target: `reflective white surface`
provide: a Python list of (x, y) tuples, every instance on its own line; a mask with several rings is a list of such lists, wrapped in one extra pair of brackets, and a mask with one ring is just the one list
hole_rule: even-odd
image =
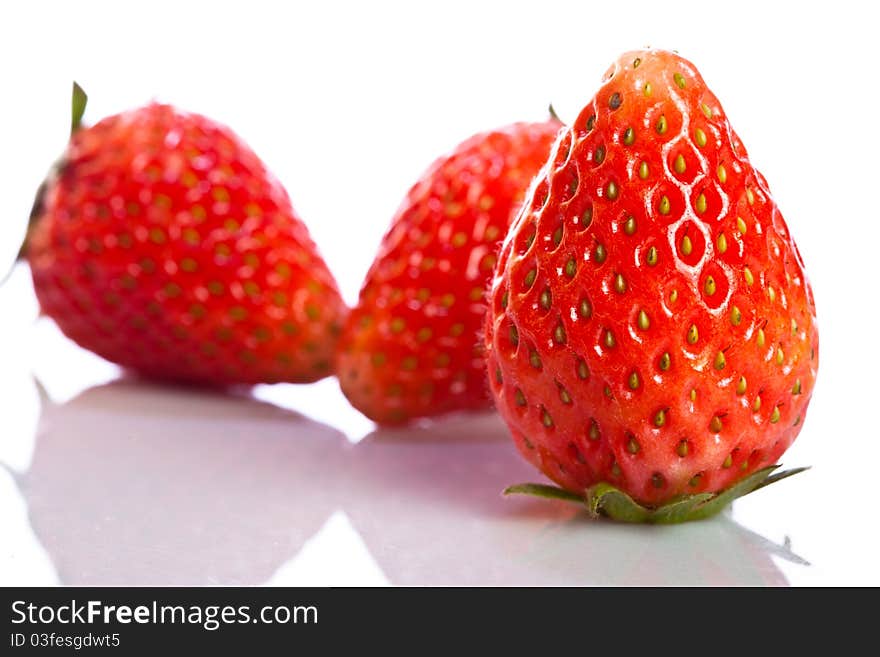
[[(712, 520), (671, 527), (627, 526), (591, 520), (578, 507), (560, 502), (500, 496), (506, 484), (541, 479), (516, 453), (503, 425), (493, 413), (456, 416), (415, 428), (378, 431), (348, 406), (331, 379), (312, 386), (276, 386), (227, 394), (161, 386), (132, 379), (67, 341), (48, 319), (37, 319), (28, 270), (21, 265), (0, 291), (0, 307), (21, 309), (0, 325), (3, 432), (0, 441), (0, 584), (35, 584), (536, 585), (755, 585), (880, 583), (873, 531), (835, 490), (861, 484), (840, 476), (832, 459), (823, 459), (813, 470), (736, 502), (731, 510)], [(802, 440), (817, 441), (816, 423), (808, 422)]]
[(474, 3), (470, 0), (431, 2), (195, 3), (155, 0), (145, 12), (120, 3), (0, 3), (0, 62), (4, 62), (0, 132), (0, 280), (19, 247), (34, 192), (67, 137), (70, 80), (76, 78), (90, 94), (86, 123), (157, 98), (226, 122), (245, 138), (284, 184), (351, 303), (391, 216), (416, 176), (436, 157), (472, 133), (519, 120), (541, 120), (550, 100), (564, 119), (576, 115), (618, 53), (647, 44), (676, 49), (698, 66), (769, 184), (804, 257), (819, 311), (821, 364), (815, 392), (801, 435), (783, 459), (785, 467), (812, 465), (811, 470), (736, 502), (729, 512), (713, 520), (677, 527), (630, 527), (590, 521), (580, 510), (562, 503), (500, 497), (504, 485), (542, 478), (520, 459), (494, 415), (451, 418), (406, 432), (379, 432), (347, 404), (331, 378), (311, 386), (265, 386), (224, 396), (122, 380), (117, 368), (73, 346), (48, 319), (39, 319), (26, 268), (0, 286), (0, 584), (587, 584), (880, 585), (880, 541), (875, 523), (880, 439), (876, 412), (880, 358), (873, 337), (880, 323), (877, 264), (880, 224), (875, 194), (880, 135), (870, 120), (880, 101), (880, 87), (871, 80), (877, 23), (871, 3), (848, 1), (797, 4), (742, 0), (735, 11), (703, 2), (636, 0), (621, 4), (558, 0)]

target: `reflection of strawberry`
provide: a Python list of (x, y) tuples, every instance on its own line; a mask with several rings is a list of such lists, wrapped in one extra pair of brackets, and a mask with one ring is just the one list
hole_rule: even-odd
[[(27, 472), (17, 476), (34, 531), (53, 560), (63, 585), (251, 585), (264, 583), (318, 531), (345, 498), (341, 473), (349, 445), (344, 434), (298, 415), (252, 399), (119, 381), (88, 390), (61, 406), (44, 399), (32, 462)], [(302, 490), (320, 491), (304, 497)]]
[[(545, 582), (560, 586), (572, 585), (665, 587), (698, 586), (788, 586), (789, 582), (785, 572), (794, 572), (793, 565), (805, 567), (810, 563), (791, 549), (788, 541), (778, 544), (740, 525), (728, 514), (722, 513), (705, 522), (668, 527), (637, 527), (606, 523), (599, 529), (584, 532), (583, 518), (549, 523), (541, 533), (521, 540), (521, 552), (516, 555), (523, 569), (526, 565), (543, 574)], [(504, 537), (503, 545), (509, 545), (512, 538)], [(788, 562), (784, 570), (779, 567), (782, 561)]]
[[(710, 496), (741, 482), (729, 495), (743, 494), (766, 480), (772, 466), (802, 428), (819, 363), (814, 304), (797, 249), (761, 175), (753, 168), (723, 109), (691, 63), (667, 51), (641, 51), (624, 54), (608, 73), (603, 86), (557, 143), (544, 176), (536, 182), (503, 247), (492, 288), (486, 338), (490, 379), (497, 403), (525, 457), (569, 492), (581, 497), (586, 489), (593, 509), (633, 519), (667, 521), (703, 516), (719, 508), (728, 496), (707, 505)], [(655, 507), (693, 493), (683, 504), (654, 513)], [(648, 508), (637, 508), (618, 488)]]
[(484, 407), (489, 404), (484, 365), (478, 338), (485, 313), (484, 290), (496, 260), (497, 248), (528, 185), (545, 160), (560, 124), (552, 120), (534, 124), (522, 123), (475, 136), (460, 144), (453, 153), (436, 161), (410, 191), (396, 215), (362, 287), (359, 303), (348, 319), (340, 344), (337, 366), (342, 389), (355, 408), (379, 423), (392, 423), (459, 410)]
[(41, 307), (71, 339), (111, 361), (155, 377), (222, 384), (239, 382), (314, 381), (331, 373), (331, 355), (345, 309), (335, 283), (279, 182), (271, 176), (257, 156), (231, 130), (199, 115), (182, 112), (168, 105), (153, 104), (106, 118), (90, 128), (76, 128), (56, 173), (47, 183), (38, 200), (26, 249)]
[(572, 506), (535, 501), (531, 504), (511, 505), (497, 493), (506, 482), (528, 474), (529, 465), (509, 445), (508, 430), (494, 413), (442, 418), (425, 427), (381, 428), (353, 446), (345, 486), (352, 491), (343, 507), (391, 584), (456, 586), (687, 585), (785, 585), (786, 579), (775, 559), (804, 564), (787, 546), (776, 545), (742, 527), (724, 513), (708, 521), (674, 528), (652, 528), (648, 537), (645, 528), (606, 523), (584, 530), (587, 514)]

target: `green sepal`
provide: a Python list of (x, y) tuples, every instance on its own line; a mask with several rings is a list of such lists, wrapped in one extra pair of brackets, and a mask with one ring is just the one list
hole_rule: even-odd
[(742, 497), (760, 488), (808, 469), (808, 467), (801, 467), (781, 472), (771, 477), (772, 473), (781, 466), (777, 464), (756, 471), (747, 477), (721, 492), (712, 496), (710, 500), (694, 509), (691, 519), (703, 519), (715, 515), (736, 498)]
[(555, 486), (542, 484), (530, 483), (508, 486), (503, 492), (503, 495), (522, 494), (549, 499), (556, 499), (578, 503), (583, 503), (583, 498), (569, 491)]
[(651, 510), (635, 502), (630, 496), (611, 485), (603, 482), (588, 488), (586, 492), (586, 497), (584, 501), (591, 516), (596, 517), (604, 515), (623, 522), (636, 523), (650, 522)]
[(85, 91), (74, 81), (73, 83), (71, 105), (71, 135), (77, 131), (80, 126), (86, 108), (88, 97)]
[[(16, 259), (21, 260), (25, 259), (30, 233), (34, 225), (42, 215), (45, 196), (49, 185), (53, 183), (65, 165), (65, 159), (63, 156), (54, 163), (49, 172), (38, 188), (31, 207), (26, 234)], [(71, 136), (79, 129), (85, 112), (88, 98), (86, 93), (75, 80), (72, 84), (71, 103)]]
[(531, 494), (540, 497), (576, 502), (585, 505), (590, 515), (594, 517), (604, 516), (616, 521), (630, 523), (672, 524), (708, 518), (717, 514), (735, 499), (810, 468), (801, 467), (773, 474), (780, 465), (772, 465), (759, 470), (719, 493), (702, 493), (681, 496), (659, 507), (654, 508), (644, 506), (635, 501), (631, 496), (610, 484), (602, 482), (586, 489), (584, 497), (554, 486), (539, 484), (522, 484), (509, 487), (503, 493)]
[(651, 522), (657, 524), (674, 524), (696, 518), (692, 517), (696, 510), (716, 496), (711, 493), (698, 493), (700, 494), (687, 495), (663, 505), (652, 511)]
[[(773, 474), (767, 477), (749, 492), (752, 492), (766, 486), (804, 471), (809, 470), (811, 466), (801, 466), (803, 467), (794, 468)], [(774, 470), (780, 466), (778, 466), (771, 466)]]

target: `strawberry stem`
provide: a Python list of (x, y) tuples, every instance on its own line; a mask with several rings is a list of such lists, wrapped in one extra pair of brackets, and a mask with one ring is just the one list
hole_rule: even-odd
[[(21, 260), (25, 258), (30, 234), (33, 227), (42, 214), (45, 194), (48, 187), (55, 179), (64, 165), (65, 161), (63, 156), (54, 163), (46, 177), (40, 185), (35, 195), (28, 221), (28, 227), (16, 260)], [(71, 107), (71, 137), (80, 128), (86, 107), (88, 98), (87, 94), (75, 80), (72, 84)]]
[(528, 494), (545, 498), (560, 499), (584, 504), (592, 517), (604, 516), (617, 521), (631, 523), (672, 524), (708, 518), (717, 514), (734, 500), (776, 482), (808, 469), (804, 467), (773, 473), (781, 466), (773, 465), (756, 471), (720, 493), (703, 493), (682, 496), (656, 508), (643, 506), (626, 493), (607, 483), (602, 482), (588, 488), (583, 497), (557, 487), (541, 484), (520, 484), (506, 488), (504, 494)]
[(71, 122), (71, 136), (79, 129), (86, 107), (88, 97), (85, 91), (74, 80), (72, 89)]

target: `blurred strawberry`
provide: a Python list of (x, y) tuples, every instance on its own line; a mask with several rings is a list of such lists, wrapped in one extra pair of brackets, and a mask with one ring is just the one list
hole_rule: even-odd
[(530, 182), (545, 161), (560, 124), (554, 119), (539, 123), (520, 123), (471, 137), (447, 155), (437, 160), (411, 189), (394, 218), (361, 290), (359, 303), (348, 318), (340, 344), (337, 365), (342, 390), (354, 406), (378, 423), (399, 423), (453, 411), (490, 406), (479, 335), (485, 315), (484, 292), (496, 261), (497, 251)]
[(37, 196), (25, 250), (41, 307), (73, 341), (109, 360), (152, 377), (210, 384), (314, 381), (331, 373), (332, 354), (345, 309), (335, 282), (283, 188), (249, 147), (229, 129), (203, 116), (156, 103), (106, 118), (90, 128), (79, 127), (86, 96), (75, 86), (73, 132), (65, 154)]

